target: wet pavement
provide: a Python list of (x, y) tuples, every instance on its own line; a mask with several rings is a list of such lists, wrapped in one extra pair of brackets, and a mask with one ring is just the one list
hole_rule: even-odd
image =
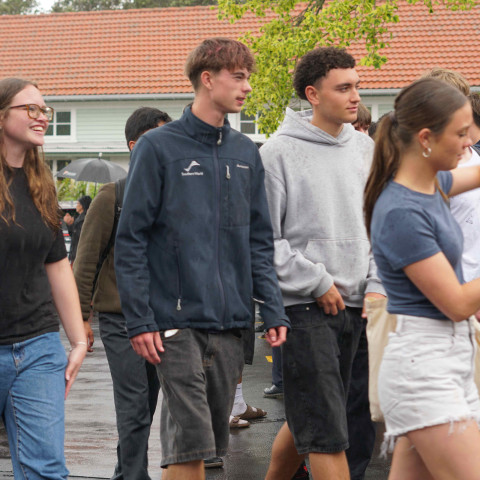
[[(96, 479), (109, 479), (113, 473), (116, 457), (116, 445), (117, 437), (111, 380), (103, 346), (98, 331), (98, 326), (94, 322), (93, 327), (95, 335), (94, 352), (87, 355), (79, 375), (66, 402), (66, 428), (65, 451), (70, 478), (79, 480)], [(267, 359), (271, 354), (270, 348), (264, 340), (257, 338), (255, 348), (255, 356), (253, 365), (244, 367), (243, 384), (244, 398), (248, 404), (265, 409), (269, 414), (263, 419), (252, 423), (250, 428), (231, 430), (229, 451), (224, 460), (224, 468), (207, 469), (206, 480), (258, 480), (263, 479), (267, 470), (273, 441), (277, 432), (285, 420), (282, 400), (263, 398), (263, 388), (271, 384), (271, 365)], [(152, 480), (161, 480), (161, 471), (159, 464), (161, 454), (159, 436), (159, 415), (156, 415), (152, 428), (149, 447), (149, 472)], [(367, 470), (365, 480), (387, 480), (389, 461), (381, 459), (379, 455), (379, 447), (383, 433), (383, 425), (378, 425), (376, 446), (373, 458)], [(8, 445), (3, 428), (0, 425), (0, 479), (13, 479), (8, 450)], [(69, 344), (62, 335), (65, 345)]]

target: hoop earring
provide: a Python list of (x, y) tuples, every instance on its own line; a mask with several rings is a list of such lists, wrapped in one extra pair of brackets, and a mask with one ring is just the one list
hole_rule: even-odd
[(431, 151), (432, 151), (430, 147), (425, 147), (424, 152), (423, 150), (422, 155), (426, 158), (430, 157)]

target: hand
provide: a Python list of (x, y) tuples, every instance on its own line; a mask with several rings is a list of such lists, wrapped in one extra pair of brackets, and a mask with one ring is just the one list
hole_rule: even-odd
[(265, 338), (270, 345), (270, 346), (275, 347), (279, 346), (286, 341), (287, 331), (288, 330), (286, 326), (279, 326), (281, 327), (270, 328), (265, 335)]
[(77, 343), (71, 350), (68, 359), (68, 363), (65, 372), (66, 387), (65, 388), (65, 400), (75, 380), (82, 363), (85, 357), (87, 349), (85, 343)]
[(64, 222), (68, 225), (72, 225), (74, 222), (74, 218), (68, 213), (67, 212), (63, 218)]
[(149, 362), (155, 365), (161, 362), (158, 352), (164, 352), (164, 348), (160, 337), (160, 333), (158, 331), (154, 332), (146, 332), (135, 336), (130, 339), (130, 342), (135, 352)]
[(377, 293), (369, 292), (371, 293), (366, 293), (364, 299), (362, 313), (362, 318), (367, 318), (366, 307), (366, 300), (367, 298), (380, 299), (386, 298), (385, 295)]
[(343, 299), (337, 289), (335, 285), (331, 285), (333, 286), (324, 294), (320, 297), (316, 298), (317, 304), (324, 310), (325, 314), (337, 315), (339, 310), (345, 310), (345, 305)]
[(92, 347), (94, 343), (94, 336), (90, 323), (90, 318), (88, 321), (84, 321), (84, 326), (85, 332), (87, 339), (87, 352), (93, 352), (93, 348)]

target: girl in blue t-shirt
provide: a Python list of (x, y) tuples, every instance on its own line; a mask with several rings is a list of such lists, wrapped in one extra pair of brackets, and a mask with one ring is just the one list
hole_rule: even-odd
[(365, 192), (365, 217), (379, 274), (387, 291), (389, 312), (397, 314), (397, 330), (390, 336), (381, 365), (378, 382), (380, 404), (385, 418), (387, 443), (396, 441), (389, 479), (429, 480), (433, 479), (478, 480), (480, 469), (480, 402), (473, 376), (475, 346), (472, 321), (467, 319), (480, 309), (480, 278), (464, 284), (461, 263), (463, 241), (461, 230), (449, 211), (448, 197), (480, 186), (480, 167), (454, 169), (471, 142), (468, 132), (473, 119), (470, 104), (462, 92), (436, 79), (422, 79), (405, 88), (395, 99), (395, 110), (382, 121), (377, 131), (374, 159)]

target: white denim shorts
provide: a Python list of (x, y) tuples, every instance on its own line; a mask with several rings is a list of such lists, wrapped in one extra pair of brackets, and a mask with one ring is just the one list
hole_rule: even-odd
[(386, 430), (383, 450), (392, 450), (396, 438), (409, 432), (431, 426), (454, 422), (473, 418), (480, 424), (480, 404), (478, 391), (474, 382), (474, 362), (476, 345), (473, 326), (469, 320), (459, 322), (445, 321), (413, 316), (397, 315), (397, 330), (390, 334), (379, 371), (378, 388), (380, 406), (385, 418)]

